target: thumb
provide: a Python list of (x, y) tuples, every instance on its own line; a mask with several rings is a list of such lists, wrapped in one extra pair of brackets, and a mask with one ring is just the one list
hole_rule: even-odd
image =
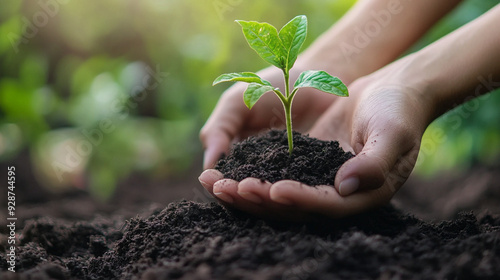
[[(212, 168), (220, 158), (222, 154), (227, 154), (231, 143), (236, 136), (240, 134), (243, 123), (248, 113), (240, 94), (231, 94), (231, 92), (225, 92), (219, 101), (216, 107), (207, 121), (200, 131), (199, 136), (205, 150), (204, 155), (204, 161), (203, 165), (204, 169)], [(239, 90), (239, 88), (233, 86), (229, 89), (234, 89)]]
[[(386, 130), (381, 133), (377, 133), (370, 136), (364, 144), (359, 143), (353, 147), (362, 147), (362, 150), (354, 157), (345, 163), (340, 169), (335, 180), (335, 187), (341, 196), (346, 196), (359, 190), (365, 190), (376, 189), (384, 185), (390, 173), (402, 159), (406, 155), (415, 147), (415, 142), (405, 137), (405, 133), (398, 130), (388, 131)], [(395, 189), (400, 186), (394, 186), (390, 189)], [(406, 180), (402, 180), (401, 184)]]
[(232, 140), (232, 136), (227, 133), (223, 131), (214, 130), (203, 134), (203, 129), (200, 135), (200, 137), (205, 149), (204, 153), (203, 166), (204, 169), (208, 169), (213, 168), (222, 155), (228, 153), (229, 147)]

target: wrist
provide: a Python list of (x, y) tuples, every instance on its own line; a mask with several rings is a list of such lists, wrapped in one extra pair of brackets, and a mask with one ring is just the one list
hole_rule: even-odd
[(400, 74), (400, 78), (407, 88), (414, 91), (415, 98), (422, 101), (421, 102), (426, 108), (427, 123), (429, 124), (442, 113), (437, 111), (440, 106), (439, 101), (438, 94), (440, 90), (439, 86), (439, 82), (437, 82), (438, 77), (435, 73), (435, 67), (430, 66), (432, 62), (431, 58), (426, 57), (425, 53), (418, 52), (409, 55), (402, 59), (401, 58)]
[(341, 53), (339, 48), (337, 48), (332, 44), (324, 44), (320, 42), (312, 46), (302, 53), (297, 60), (296, 64), (298, 69), (307, 70), (323, 70), (334, 76), (338, 77), (347, 85), (348, 85), (358, 78), (362, 76), (362, 74), (356, 67), (357, 63), (356, 63)]
[(486, 77), (491, 81), (500, 76), (500, 59), (495, 55), (498, 51), (499, 36), (500, 32), (496, 29), (491, 29), (491, 27), (499, 24), (500, 6), (496, 7), (472, 22), (451, 33), (416, 53), (411, 55), (411, 65), (407, 67), (405, 75), (413, 80), (412, 81), (424, 90), (425, 96), (432, 104), (435, 118), (456, 106), (495, 89), (495, 84), (488, 84)]
[(418, 116), (418, 121), (424, 130), (435, 118), (439, 116), (438, 110), (439, 106), (438, 99), (436, 94), (439, 90), (435, 85), (435, 78), (431, 72), (426, 70), (428, 60), (424, 60), (417, 52), (400, 59), (373, 73), (359, 80), (366, 80), (366, 83), (370, 85), (370, 90), (375, 92), (390, 89), (406, 96), (403, 99), (407, 101), (406, 108), (412, 111), (414, 116)]

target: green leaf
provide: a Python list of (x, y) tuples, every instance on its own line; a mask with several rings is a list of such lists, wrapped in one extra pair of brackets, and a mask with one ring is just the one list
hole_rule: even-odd
[(307, 18), (305, 15), (301, 15), (294, 18), (285, 25), (279, 32), (279, 38), (280, 38), (285, 50), (286, 64), (287, 70), (291, 69), (297, 58), (299, 52), (305, 40), (307, 33)]
[(309, 70), (301, 73), (296, 81), (294, 86), (295, 88), (310, 87), (315, 88), (322, 91), (340, 96), (348, 96), (348, 91), (347, 87), (339, 78), (331, 76), (331, 75), (324, 71)]
[(213, 85), (215, 85), (222, 82), (236, 82), (238, 81), (250, 83), (257, 83), (263, 85), (271, 86), (270, 82), (262, 79), (261, 77), (254, 73), (250, 72), (242, 72), (240, 73), (229, 73), (223, 74), (218, 77), (214, 80)]
[(267, 23), (261, 23), (253, 21), (245, 21), (237, 20), (236, 22), (240, 24), (246, 39), (251, 48), (255, 50), (264, 60), (277, 67), (283, 69), (286, 67), (285, 55), (285, 51), (275, 27)]
[(271, 86), (263, 85), (255, 83), (250, 83), (248, 87), (244, 93), (244, 102), (250, 110), (260, 98), (261, 96), (267, 92), (274, 90), (275, 89)]

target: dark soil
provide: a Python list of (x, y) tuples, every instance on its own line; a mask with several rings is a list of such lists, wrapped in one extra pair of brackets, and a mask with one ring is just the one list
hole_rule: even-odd
[[(38, 188), (34, 180), (24, 181), (28, 174), (19, 180), (17, 186), (17, 216), (16, 273), (7, 272), (7, 239), (5, 194), (0, 193), (0, 279), (339, 279), (498, 279), (500, 271), (500, 158), (494, 165), (478, 165), (457, 174), (443, 173), (431, 181), (411, 177), (399, 192), (392, 205), (341, 220), (322, 219), (313, 223), (295, 223), (264, 220), (211, 203), (196, 179), (200, 171), (201, 163), (184, 176), (185, 180), (149, 181), (136, 175), (122, 183), (110, 203), (97, 202), (83, 190), (54, 194)], [(24, 162), (16, 162), (17, 170), (26, 170)], [(179, 197), (197, 201), (182, 201), (165, 205), (169, 201), (178, 201)], [(1, 170), (7, 170), (0, 164)]]
[(352, 153), (343, 151), (337, 141), (324, 141), (309, 137), (296, 132), (293, 133), (294, 147), (291, 157), (289, 154), (286, 130), (272, 130), (257, 136), (253, 136), (241, 142), (234, 144), (228, 156), (220, 160), (215, 168), (224, 174), (225, 178), (233, 179), (237, 181), (250, 177), (266, 180), (273, 183), (280, 180), (288, 179), (302, 182), (311, 186), (320, 185), (333, 185), (337, 171), (344, 162), (353, 157)]
[[(500, 216), (484, 215), (478, 218), (470, 213), (463, 213), (457, 219), (433, 224), (428, 223), (389, 207), (382, 208), (365, 214), (342, 220), (327, 220), (313, 224), (300, 224), (271, 222), (262, 220), (237, 212), (231, 212), (216, 203), (206, 204), (185, 201), (171, 204), (166, 209), (154, 211), (149, 217), (130, 219), (125, 225), (118, 219), (97, 218), (91, 221), (68, 222), (46, 218), (30, 221), (23, 230), (18, 250), (17, 269), (21, 274), (5, 273), (1, 279), (139, 279), (496, 279), (500, 273)], [(1, 255), (0, 268), (6, 269), (5, 254)]]
[(487, 164), (477, 164), (471, 167), (467, 168), (458, 169), (446, 172), (441, 172), (432, 178), (423, 178), (416, 176), (412, 176), (395, 196), (393, 202), (398, 208), (406, 210), (423, 219), (430, 220), (451, 219), (456, 218), (459, 212), (472, 210), (478, 213), (488, 210), (495, 213), (500, 213), (500, 157), (497, 161)]

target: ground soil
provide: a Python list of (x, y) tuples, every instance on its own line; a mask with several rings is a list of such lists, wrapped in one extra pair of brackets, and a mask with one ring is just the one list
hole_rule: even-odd
[[(166, 209), (153, 211), (148, 217), (128, 220), (96, 218), (90, 221), (69, 222), (48, 218), (41, 218), (27, 223), (20, 239), (17, 267), (21, 274), (4, 274), (2, 279), (11, 279), (32, 277), (38, 279), (104, 279), (496, 279), (500, 273), (500, 217), (491, 215), (477, 217), (470, 213), (461, 214), (455, 220), (436, 223), (427, 223), (390, 207), (386, 207), (361, 215), (342, 220), (327, 220), (313, 224), (301, 224), (270, 222), (251, 217), (242, 213), (229, 211), (215, 203), (206, 204), (184, 201), (170, 204)], [(3, 254), (1, 264), (2, 270), (6, 268)]]
[[(66, 193), (54, 194), (41, 188), (26, 174), (18, 185), (18, 241), (16, 251), (16, 274), (6, 272), (7, 235), (4, 210), (0, 214), (0, 279), (498, 279), (500, 273), (500, 159), (494, 163), (486, 165), (478, 164), (460, 173), (442, 173), (439, 177), (428, 179), (410, 178), (391, 205), (356, 216), (340, 220), (321, 220), (314, 223), (297, 223), (268, 221), (225, 208), (211, 201), (196, 181), (201, 164), (194, 166), (187, 174), (171, 180), (148, 180), (137, 173), (120, 184), (118, 191), (109, 203), (96, 202), (85, 190), (74, 190)], [(0, 197), (3, 210), (5, 197)], [(16, 166), (25, 166), (21, 160)]]

